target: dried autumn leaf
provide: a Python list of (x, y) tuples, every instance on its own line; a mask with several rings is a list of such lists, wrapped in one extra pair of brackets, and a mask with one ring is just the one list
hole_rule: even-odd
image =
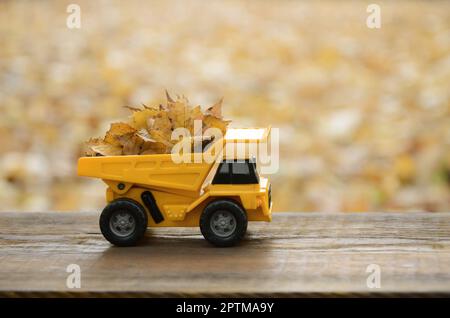
[(203, 114), (200, 106), (196, 106), (189, 111), (189, 115), (187, 120), (186, 123), (186, 128), (190, 131), (191, 135), (195, 135), (196, 133), (194, 130), (194, 126), (195, 120), (203, 120), (204, 116)]
[(172, 124), (167, 113), (168, 112), (159, 112), (153, 119), (152, 117), (151, 125), (148, 125), (148, 129), (161, 131), (165, 134), (171, 134), (172, 128)]
[(171, 135), (169, 136), (162, 131), (158, 130), (152, 130), (150, 133), (151, 138), (157, 142), (161, 143), (168, 147), (172, 147), (173, 145), (171, 141)]
[(143, 128), (142, 128), (135, 134), (139, 137), (145, 142), (156, 142), (150, 135), (147, 129)]
[(131, 125), (137, 130), (144, 128), (147, 128), (147, 120), (152, 117), (158, 114), (159, 110), (158, 110), (151, 108), (145, 108), (145, 109), (133, 112), (132, 117), (131, 115), (132, 121)]
[(157, 142), (146, 142), (142, 145), (140, 154), (142, 155), (151, 154), (160, 154), (169, 153), (170, 151), (168, 147), (161, 143)]
[(205, 114), (208, 115), (210, 115), (219, 119), (222, 119), (222, 107), (223, 99), (222, 97), (219, 101), (212, 106), (208, 108)]
[(135, 107), (128, 106), (124, 106), (124, 108), (126, 108), (132, 111), (141, 111), (142, 109)]
[(104, 139), (105, 142), (112, 145), (119, 146), (121, 145), (118, 139), (120, 137), (128, 134), (133, 133), (137, 130), (136, 129), (126, 123), (118, 122), (120, 123), (112, 123)]
[(135, 134), (130, 134), (119, 137), (119, 140), (123, 146), (123, 150), (122, 150), (124, 155), (135, 155), (140, 153), (142, 144), (144, 143), (144, 140)]
[(180, 127), (185, 127), (187, 118), (187, 106), (186, 102), (180, 99), (179, 98), (176, 102), (168, 104), (168, 116), (172, 124), (172, 128), (174, 129)]
[(99, 138), (92, 138), (87, 141), (86, 140), (86, 145), (87, 149), (85, 153), (86, 156), (96, 156), (97, 154), (98, 153), (91, 148), (100, 145), (104, 143), (103, 139)]
[(103, 155), (104, 156), (112, 156), (121, 155), (122, 153), (122, 147), (120, 146), (113, 145), (104, 141), (103, 139), (97, 138), (92, 138), (85, 144), (87, 144), (88, 150), (86, 151), (86, 155), (89, 156)]
[(227, 127), (230, 122), (231, 121), (224, 121), (214, 116), (210, 115), (206, 116), (205, 116), (203, 120), (203, 131), (205, 131), (209, 128), (217, 128), (221, 130), (222, 134), (225, 134)]

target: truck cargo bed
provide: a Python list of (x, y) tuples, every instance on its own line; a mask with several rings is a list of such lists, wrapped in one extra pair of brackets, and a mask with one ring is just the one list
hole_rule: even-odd
[(83, 157), (78, 160), (78, 175), (83, 176), (99, 178), (104, 180), (138, 184), (151, 187), (158, 187), (191, 191), (199, 191), (205, 178), (214, 164), (205, 162), (197, 163), (175, 163), (170, 154), (160, 154), (156, 155), (111, 156), (87, 157)]

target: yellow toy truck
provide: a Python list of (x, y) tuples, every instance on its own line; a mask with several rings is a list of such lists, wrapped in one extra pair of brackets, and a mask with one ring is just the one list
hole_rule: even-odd
[[(243, 238), (246, 232), (248, 221), (271, 221), (272, 217), (271, 186), (267, 178), (259, 177), (255, 157), (247, 151), (243, 154), (232, 154), (227, 156), (227, 151), (215, 154), (221, 158), (210, 163), (203, 161), (199, 162), (175, 163), (170, 154), (83, 157), (78, 160), (78, 175), (99, 178), (107, 184), (106, 197), (107, 205), (101, 214), (99, 223), (102, 234), (111, 243), (118, 246), (133, 246), (143, 237), (148, 227), (190, 227), (199, 226), (205, 239), (216, 246), (223, 247), (233, 246)], [(228, 129), (224, 138), (220, 140), (223, 149), (236, 143), (247, 145), (266, 142), (270, 133), (269, 129)]]

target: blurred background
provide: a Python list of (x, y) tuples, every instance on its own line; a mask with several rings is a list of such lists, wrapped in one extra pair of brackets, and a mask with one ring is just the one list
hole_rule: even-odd
[[(275, 211), (450, 211), (450, 1), (380, 1), (382, 25), (380, 29), (369, 29), (366, 25), (368, 1), (87, 1), (73, 0), (68, 1), (0, 1), (0, 211), (85, 210), (101, 209), (104, 205), (104, 185), (101, 181), (79, 178), (75, 175), (77, 158), (83, 154), (83, 142), (90, 137), (102, 136), (112, 121), (126, 118), (130, 112), (122, 106), (154, 105), (164, 100), (164, 88), (175, 94), (185, 94), (193, 104), (207, 106), (224, 96), (224, 114), (237, 127), (273, 125), (281, 130), (280, 171), (272, 177)], [(81, 7), (81, 29), (70, 29), (66, 27), (67, 7), (72, 2)]]

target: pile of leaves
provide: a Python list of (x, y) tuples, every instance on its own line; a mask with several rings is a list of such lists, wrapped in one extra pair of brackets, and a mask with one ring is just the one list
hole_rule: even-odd
[[(155, 107), (151, 107), (144, 105), (140, 108), (124, 106), (133, 112), (128, 122), (120, 122), (112, 123), (104, 138), (91, 138), (87, 143), (88, 149), (86, 156), (108, 156), (131, 155), (162, 154), (166, 154), (171, 152), (172, 148), (179, 140), (172, 140), (172, 132), (177, 128), (185, 128), (189, 130), (191, 136), (195, 136), (194, 127), (194, 120), (201, 120), (202, 124), (202, 135), (208, 128), (218, 128), (224, 134), (230, 121), (224, 120), (222, 116), (222, 99), (203, 112), (201, 106), (190, 106), (188, 99), (184, 96), (178, 96), (174, 100), (166, 90), (166, 105), (159, 105)], [(208, 140), (202, 145), (204, 146), (212, 140)]]

